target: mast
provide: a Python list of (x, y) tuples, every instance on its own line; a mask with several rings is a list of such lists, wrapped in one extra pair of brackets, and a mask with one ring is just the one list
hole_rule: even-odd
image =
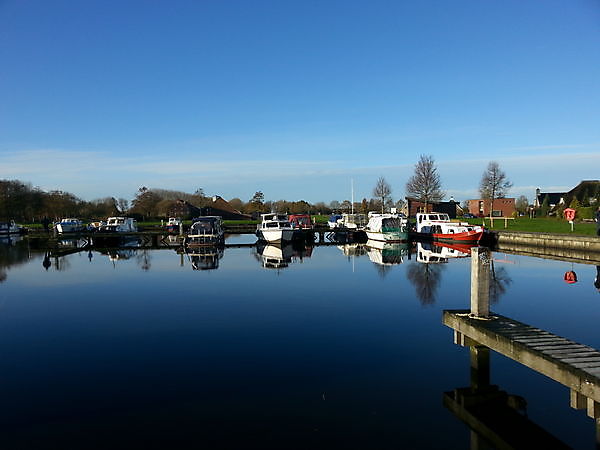
[(353, 215), (354, 213), (354, 187), (353, 180), (351, 177), (351, 211)]

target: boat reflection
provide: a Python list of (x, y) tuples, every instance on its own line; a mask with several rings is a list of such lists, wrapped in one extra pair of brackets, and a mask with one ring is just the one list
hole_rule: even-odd
[(68, 238), (66, 239), (60, 239), (57, 243), (58, 248), (65, 249), (69, 249), (82, 248), (87, 246), (89, 242), (85, 239), (79, 238)]
[(218, 269), (220, 260), (224, 254), (224, 250), (223, 246), (207, 246), (193, 246), (185, 248), (185, 252), (191, 264), (192, 270), (213, 270)]
[(275, 244), (269, 244), (267, 245), (259, 243), (256, 247), (256, 251), (263, 268), (281, 270), (279, 269), (287, 268), (292, 261), (292, 257), (294, 256), (294, 251), (292, 245), (288, 244), (283, 246)]
[(475, 245), (461, 244), (452, 244), (435, 241), (437, 242), (417, 242), (417, 261), (426, 264), (434, 264), (447, 263), (448, 259), (455, 258), (469, 257), (471, 249)]
[(368, 240), (366, 244), (366, 251), (370, 261), (377, 265), (388, 266), (400, 264), (404, 261), (404, 257), (408, 255), (409, 247), (409, 243), (386, 243), (382, 241)]
[(347, 243), (342, 245), (338, 245), (337, 248), (342, 251), (343, 254), (348, 257), (361, 256), (367, 254), (367, 250), (364, 244), (358, 243)]

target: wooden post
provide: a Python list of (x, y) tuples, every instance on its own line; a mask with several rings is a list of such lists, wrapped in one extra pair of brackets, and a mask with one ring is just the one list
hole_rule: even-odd
[(484, 247), (474, 247), (471, 251), (471, 314), (477, 317), (489, 317), (489, 302), (490, 280), (490, 266), (491, 254), (490, 250)]
[(480, 346), (472, 346), (470, 349), (470, 361), (471, 365), (470, 369), (471, 373), (471, 388), (475, 391), (484, 388), (489, 387), (490, 383), (490, 355), (488, 347)]

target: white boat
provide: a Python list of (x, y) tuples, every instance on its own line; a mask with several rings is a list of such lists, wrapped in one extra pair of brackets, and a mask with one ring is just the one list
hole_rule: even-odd
[(395, 214), (376, 214), (370, 213), (368, 222), (364, 229), (369, 240), (387, 242), (400, 242), (408, 240), (408, 220)]
[(175, 217), (170, 217), (166, 225), (166, 228), (168, 232), (178, 232), (182, 223), (182, 222), (181, 218)]
[(416, 217), (417, 221), (417, 232), (437, 240), (451, 241), (455, 241), (467, 243), (477, 243), (482, 237), (485, 229), (481, 226), (474, 225), (464, 222), (451, 222), (448, 214), (433, 212), (431, 213), (417, 213)]
[(340, 226), (344, 228), (350, 229), (363, 230), (367, 223), (367, 217), (363, 214), (353, 213), (351, 214), (343, 214), (340, 222)]
[(268, 242), (273, 242), (292, 241), (294, 231), (291, 224), (288, 220), (287, 215), (274, 213), (261, 214), (262, 221), (257, 227), (257, 236)]
[(0, 235), (14, 235), (23, 234), (24, 230), (23, 227), (20, 226), (15, 223), (13, 219), (9, 222), (0, 222)]
[(102, 227), (106, 225), (106, 222), (102, 221), (93, 221), (88, 224), (87, 229), (89, 231), (96, 232), (100, 231)]
[(107, 220), (105, 225), (101, 226), (100, 231), (103, 232), (113, 232), (120, 233), (137, 232), (137, 224), (135, 219), (126, 217), (109, 217)]
[(337, 228), (341, 226), (342, 215), (336, 214), (334, 214), (329, 217), (328, 221), (328, 225), (330, 229), (332, 229)]
[(74, 218), (63, 218), (60, 222), (55, 225), (57, 232), (63, 234), (61, 233), (81, 232), (84, 228), (83, 223), (80, 219)]
[(220, 216), (203, 216), (194, 219), (184, 243), (189, 246), (200, 245), (214, 245), (222, 243), (224, 240), (224, 233), (222, 219)]

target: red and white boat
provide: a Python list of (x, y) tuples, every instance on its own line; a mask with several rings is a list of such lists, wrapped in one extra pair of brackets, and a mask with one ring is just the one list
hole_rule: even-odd
[(417, 213), (417, 233), (441, 241), (450, 241), (464, 243), (476, 243), (480, 241), (485, 229), (481, 226), (469, 224), (465, 222), (451, 222), (448, 214), (432, 212), (430, 213)]

